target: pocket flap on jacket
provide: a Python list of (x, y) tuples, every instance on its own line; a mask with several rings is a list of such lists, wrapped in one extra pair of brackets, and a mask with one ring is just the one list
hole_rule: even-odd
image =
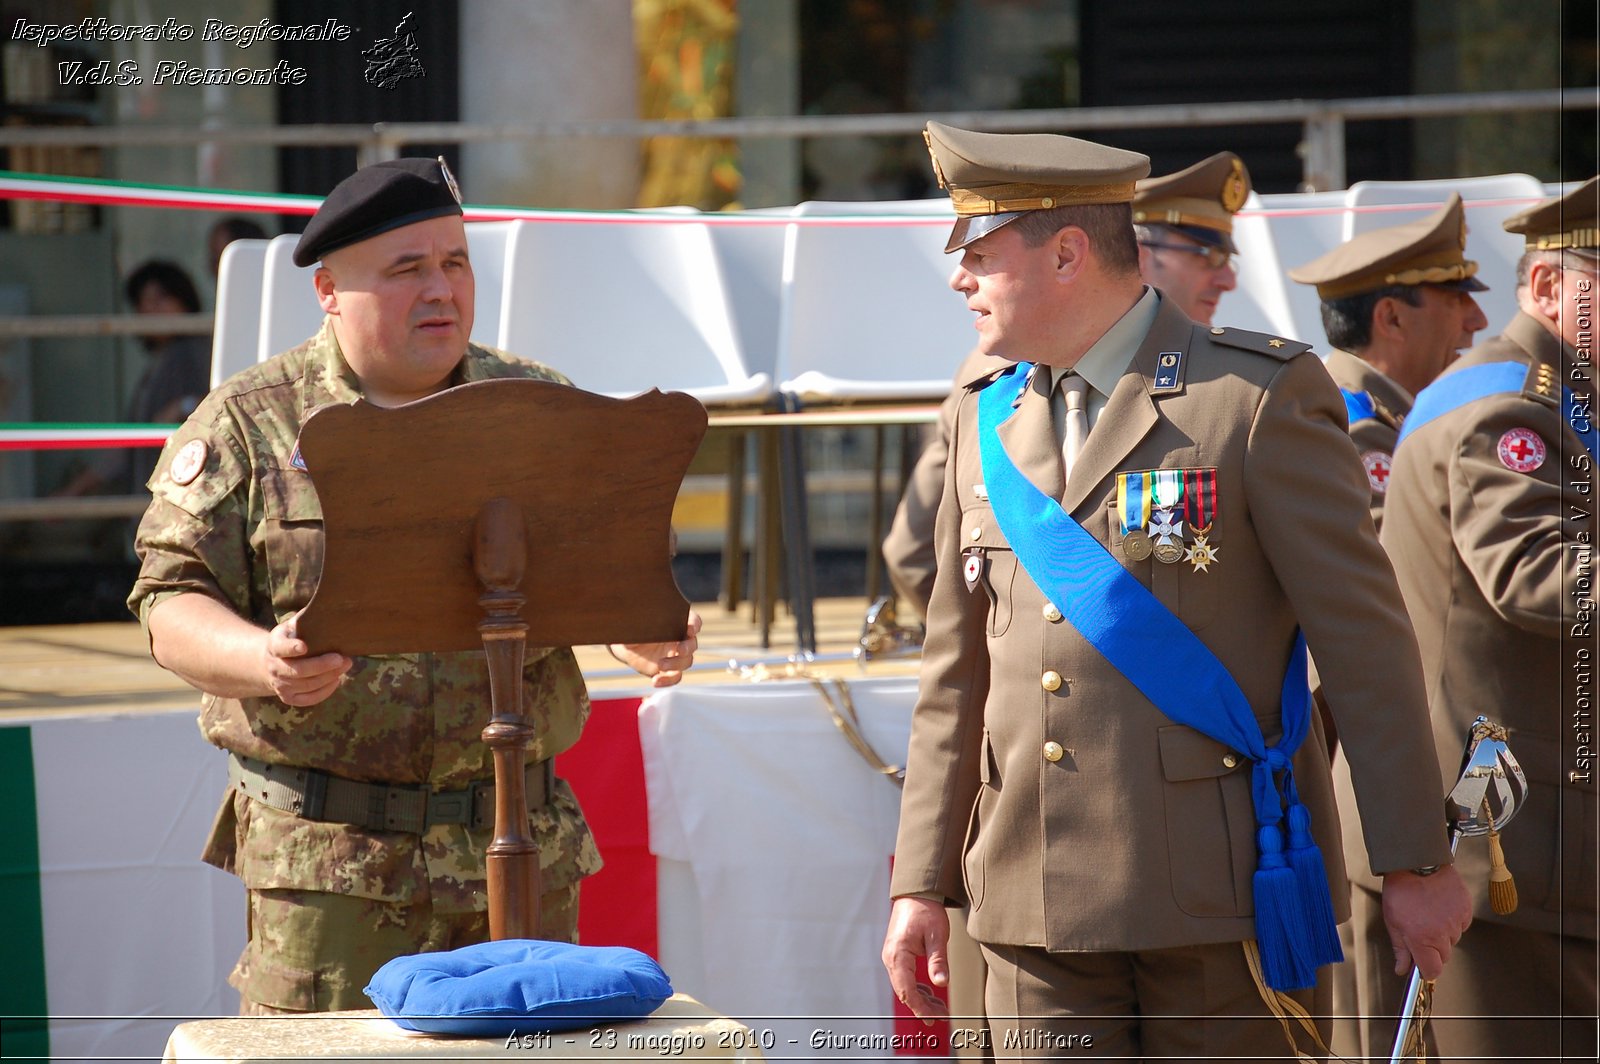
[(1164, 778), (1170, 782), (1221, 777), (1239, 770), (1248, 764), (1248, 759), (1225, 745), (1185, 725), (1170, 725), (1158, 729), (1158, 740)]

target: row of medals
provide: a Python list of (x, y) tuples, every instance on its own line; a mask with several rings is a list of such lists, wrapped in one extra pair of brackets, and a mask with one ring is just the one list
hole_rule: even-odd
[(1197, 572), (1207, 572), (1209, 565), (1218, 561), (1217, 548), (1208, 542), (1211, 524), (1196, 530), (1192, 543), (1186, 545), (1184, 541), (1183, 521), (1173, 509), (1157, 509), (1152, 511), (1148, 528), (1135, 528), (1125, 533), (1121, 542), (1122, 550), (1131, 561), (1143, 561), (1153, 556), (1159, 562), (1172, 565), (1185, 560), (1189, 561)]

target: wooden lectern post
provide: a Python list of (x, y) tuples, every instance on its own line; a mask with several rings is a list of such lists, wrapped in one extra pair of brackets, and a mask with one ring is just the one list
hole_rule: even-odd
[(319, 408), (302, 425), (298, 448), (316, 487), (323, 518), (324, 552), (318, 588), (296, 622), (311, 655), (336, 650), (348, 656), (485, 650), (492, 716), (481, 737), (492, 753), (496, 785), (494, 838), (487, 848), (486, 874), (491, 935), (495, 939), (539, 936), (540, 868), (527, 807), (525, 761), (537, 729), (525, 715), (523, 670), (527, 647), (552, 648), (581, 644), (646, 643), (683, 639), (689, 610), (671, 571), (670, 518), (677, 490), (706, 429), (706, 410), (686, 394), (652, 392), (622, 401), (537, 379), (499, 379), (467, 383), (402, 407), (386, 410), (363, 402)]
[(476, 519), (473, 567), (486, 592), (478, 600), (485, 614), (478, 626), (487, 659), (491, 692), (491, 720), (481, 735), (493, 753), (495, 781), (494, 837), (485, 854), (491, 939), (535, 938), (539, 936), (541, 887), (539, 853), (528, 827), (525, 772), (526, 753), (534, 738), (534, 727), (524, 714), (522, 679), (527, 627), (519, 616), (526, 597), (518, 591), (526, 568), (526, 528), (520, 508), (508, 498), (495, 498), (484, 504)]

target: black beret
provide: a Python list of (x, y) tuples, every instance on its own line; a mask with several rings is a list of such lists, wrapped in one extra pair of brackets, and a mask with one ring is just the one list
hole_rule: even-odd
[(406, 158), (370, 164), (339, 183), (326, 197), (300, 237), (293, 255), (294, 264), (301, 267), (312, 265), (329, 252), (403, 226), (451, 214), (463, 215), (459, 188), (442, 158)]

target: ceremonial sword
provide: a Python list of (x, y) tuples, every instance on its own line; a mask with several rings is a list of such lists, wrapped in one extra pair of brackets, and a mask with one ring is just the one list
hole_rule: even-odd
[[(1527, 795), (1527, 780), (1507, 744), (1507, 728), (1479, 715), (1469, 727), (1459, 777), (1444, 800), (1450, 851), (1453, 858), (1461, 836), (1494, 836), (1521, 810)], [(1413, 965), (1389, 1064), (1398, 1064), (1421, 1053), (1407, 1051), (1416, 1019), (1417, 1004), (1425, 983), (1417, 966)], [(1508, 912), (1515, 908), (1515, 895), (1507, 879), (1491, 881), (1491, 898), (1497, 912)], [(1496, 895), (1509, 894), (1508, 903)], [(1497, 851), (1497, 838), (1490, 843)]]

